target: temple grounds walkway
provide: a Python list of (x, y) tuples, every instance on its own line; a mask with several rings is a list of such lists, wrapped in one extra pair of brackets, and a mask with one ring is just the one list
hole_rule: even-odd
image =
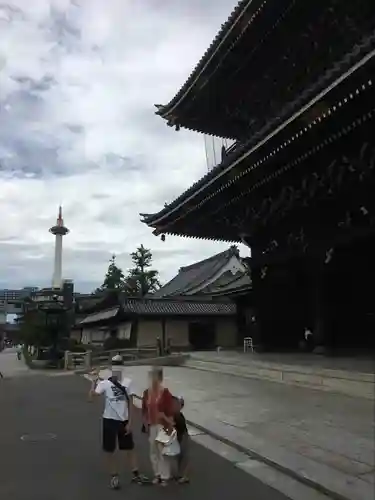
[(247, 365), (250, 363), (273, 364), (285, 365), (299, 367), (304, 367), (306, 371), (317, 370), (341, 371), (348, 372), (370, 374), (374, 375), (374, 360), (372, 355), (348, 356), (341, 355), (336, 357), (322, 356), (310, 353), (262, 353), (261, 355), (254, 353), (246, 353), (228, 350), (223, 350), (218, 353), (216, 351), (194, 352), (190, 354), (193, 359), (199, 359), (213, 362), (218, 361), (229, 364), (235, 363), (242, 365)]
[(74, 373), (61, 370), (56, 370), (30, 369), (25, 363), (24, 359), (18, 360), (17, 353), (15, 348), (10, 348), (0, 352), (0, 370), (5, 380), (20, 377), (24, 378), (34, 376), (41, 376), (53, 378), (63, 376), (70, 376)]
[(311, 353), (290, 354), (264, 353), (260, 355), (255, 353), (244, 353), (229, 351), (218, 352), (194, 352), (184, 365), (190, 368), (249, 378), (253, 378), (313, 389), (375, 400), (375, 385), (374, 362), (373, 358), (361, 356), (357, 358), (329, 357), (315, 355)]
[[(122, 476), (123, 488), (120, 492), (109, 491), (100, 445), (102, 401), (87, 402), (88, 382), (80, 376), (52, 377), (40, 375), (31, 377), (17, 377), (5, 379), (0, 384), (1, 421), (0, 432), (1, 465), (0, 470), (0, 498), (6, 500), (103, 500), (111, 498), (125, 498), (129, 500), (154, 500), (160, 498), (204, 500), (210, 499), (224, 500), (233, 497), (237, 500), (288, 500), (285, 496), (250, 475), (212, 451), (193, 442), (191, 449), (191, 458), (193, 463), (192, 483), (186, 487), (173, 484), (164, 489), (159, 487), (130, 485), (130, 476), (124, 463)], [(143, 472), (150, 473), (147, 438), (140, 432), (141, 422), (137, 421), (134, 426), (136, 446)], [(298, 498), (311, 499), (302, 495)]]
[(4, 351), (0, 352), (0, 371), (3, 375), (5, 377), (24, 376), (32, 373), (26, 365), (23, 360), (17, 360), (17, 352), (15, 348), (6, 348)]
[[(218, 437), (257, 457), (261, 457), (278, 468), (297, 476), (304, 481), (311, 482), (334, 494), (336, 498), (346, 498), (352, 500), (373, 500), (375, 467), (373, 401), (365, 399), (262, 380), (248, 379), (217, 373), (212, 373), (180, 367), (167, 367), (165, 371), (166, 384), (175, 395), (182, 394), (186, 401), (186, 416), (191, 422)], [(146, 385), (148, 367), (130, 367), (124, 369), (125, 374), (134, 380), (139, 394)], [(258, 474), (256, 468), (251, 473)]]

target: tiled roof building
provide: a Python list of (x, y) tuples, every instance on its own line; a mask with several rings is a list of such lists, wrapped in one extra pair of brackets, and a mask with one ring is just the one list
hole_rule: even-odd
[(239, 255), (238, 249), (234, 246), (209, 258), (181, 268), (178, 274), (155, 293), (146, 297), (128, 297), (123, 293), (114, 291), (91, 303), (90, 309), (86, 310), (86, 316), (80, 318), (76, 326), (87, 344), (94, 338), (100, 342), (113, 331), (127, 332), (129, 342), (140, 346), (156, 342), (156, 338), (171, 339), (173, 345), (183, 347), (208, 348), (217, 345), (232, 347), (238, 343), (238, 322), (236, 302), (230, 300), (229, 295), (238, 292), (247, 295), (251, 287), (251, 282), (247, 267)]
[(178, 273), (174, 278), (152, 295), (152, 298), (184, 296), (190, 296), (208, 295), (212, 296), (223, 295), (230, 293), (237, 289), (250, 288), (251, 282), (247, 267), (240, 257), (236, 246), (232, 246), (227, 250), (210, 257), (206, 259), (181, 268)]

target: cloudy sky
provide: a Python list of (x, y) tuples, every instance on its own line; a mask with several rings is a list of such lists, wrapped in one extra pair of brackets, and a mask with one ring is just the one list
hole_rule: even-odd
[(183, 83), (233, 8), (234, 0), (6, 0), (0, 6), (0, 287), (49, 286), (52, 273), (53, 237), (47, 231), (56, 219), (58, 203), (63, 203), (65, 221), (71, 232), (64, 240), (64, 277), (74, 279), (77, 291), (90, 291), (102, 281), (111, 253), (117, 253), (119, 265), (125, 269), (130, 266), (129, 253), (142, 243), (153, 250), (155, 264), (164, 280), (172, 277), (180, 267), (225, 249), (227, 245), (170, 237), (163, 243), (140, 221), (139, 212), (155, 212), (171, 201), (207, 171), (203, 136), (185, 131), (176, 132), (168, 127), (162, 119), (154, 115), (154, 103), (167, 103)]

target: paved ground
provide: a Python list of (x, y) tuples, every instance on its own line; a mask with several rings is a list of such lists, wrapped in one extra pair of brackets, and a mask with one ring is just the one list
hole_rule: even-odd
[[(87, 403), (88, 382), (82, 377), (55, 377), (34, 376), (9, 378), (0, 382), (0, 402), (1, 412), (0, 445), (1, 453), (0, 484), (1, 498), (17, 500), (102, 500), (118, 494), (107, 489), (107, 478), (102, 469), (101, 455), (99, 447), (101, 402)], [(160, 498), (205, 500), (209, 498), (226, 499), (235, 496), (236, 500), (286, 500), (285, 496), (242, 471), (220, 456), (192, 442), (193, 483), (185, 488), (174, 485), (164, 490), (150, 486), (141, 487), (133, 485), (125, 486), (129, 490), (118, 495), (125, 495), (131, 500), (142, 500)], [(144, 469), (148, 470), (147, 441), (137, 430), (136, 439)], [(50, 433), (56, 439), (46, 439), (46, 433)], [(21, 440), (22, 435), (36, 440)]]
[[(254, 451), (291, 470), (318, 483), (350, 500), (373, 500), (375, 460), (374, 447), (375, 442), (373, 412), (373, 402), (368, 400), (254, 379), (243, 379), (218, 373), (205, 372), (179, 367), (165, 369), (166, 384), (176, 394), (182, 394), (186, 401), (186, 416), (193, 422), (207, 428), (232, 442)], [(128, 367), (124, 372), (135, 380), (139, 393), (146, 384), (147, 367)]]
[(0, 352), (0, 371), (4, 377), (12, 377), (20, 375), (25, 375), (30, 371), (23, 361), (17, 360), (17, 352), (15, 348), (6, 348), (4, 351)]
[(74, 374), (73, 372), (69, 372), (62, 370), (57, 370), (53, 369), (49, 370), (37, 369), (29, 369), (25, 363), (23, 357), (22, 360), (18, 360), (17, 356), (17, 352), (15, 348), (10, 348), (0, 352), (0, 371), (6, 379), (18, 377), (43, 376), (48, 377), (73, 376)]

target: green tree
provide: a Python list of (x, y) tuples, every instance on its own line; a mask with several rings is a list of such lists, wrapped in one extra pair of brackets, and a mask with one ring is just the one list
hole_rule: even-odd
[(159, 275), (158, 271), (151, 268), (152, 264), (152, 254), (150, 250), (141, 245), (135, 252), (131, 253), (131, 258), (134, 266), (128, 271), (128, 274), (125, 280), (125, 292), (130, 296), (144, 296), (155, 291), (160, 288)]
[(122, 290), (124, 287), (124, 282), (125, 278), (122, 269), (117, 266), (116, 261), (116, 257), (117, 256), (113, 255), (110, 260), (107, 272), (105, 276), (103, 284), (97, 289), (96, 289), (94, 293), (100, 293), (107, 290)]

